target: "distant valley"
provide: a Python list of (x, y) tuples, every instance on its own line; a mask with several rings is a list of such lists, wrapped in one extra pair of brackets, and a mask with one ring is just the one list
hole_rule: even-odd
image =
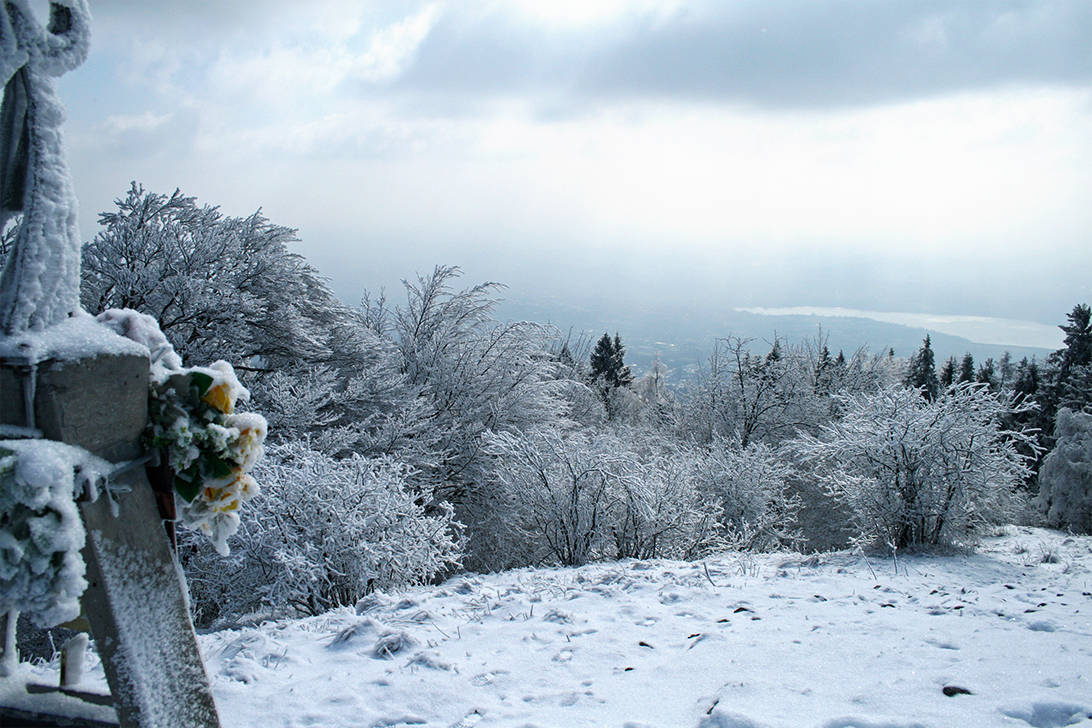
[(557, 325), (563, 336), (571, 331), (574, 341), (582, 335), (595, 339), (604, 332), (619, 333), (627, 350), (626, 360), (637, 374), (646, 371), (656, 356), (670, 369), (670, 377), (676, 381), (684, 380), (707, 360), (716, 339), (734, 336), (752, 340), (751, 347), (756, 352), (768, 351), (776, 335), (782, 342), (792, 343), (815, 338), (821, 332), (832, 354), (843, 351), (848, 355), (863, 346), (874, 352), (885, 352), (893, 348), (897, 357), (908, 357), (918, 350), (926, 334), (930, 335), (938, 364), (950, 356), (960, 357), (969, 351), (978, 363), (990, 357), (997, 359), (1007, 350), (1016, 362), (1023, 358), (1043, 360), (1053, 350), (1045, 347), (983, 343), (932, 329), (856, 316), (791, 313), (759, 313), (726, 307), (689, 306), (655, 302), (622, 306), (608, 301), (581, 303), (544, 298), (512, 297), (498, 305), (497, 317), (506, 320), (530, 320)]

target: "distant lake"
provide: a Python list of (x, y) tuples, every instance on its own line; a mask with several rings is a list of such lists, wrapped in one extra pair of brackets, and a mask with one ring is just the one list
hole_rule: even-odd
[(811, 315), (829, 317), (844, 317), (865, 318), (883, 322), (923, 328), (961, 337), (984, 344), (1038, 347), (1054, 350), (1061, 348), (1064, 336), (1058, 327), (1030, 321), (980, 316), (921, 314), (898, 312), (888, 312), (832, 307), (795, 306), (771, 308), (756, 307), (735, 309), (739, 311), (761, 315), (780, 316)]

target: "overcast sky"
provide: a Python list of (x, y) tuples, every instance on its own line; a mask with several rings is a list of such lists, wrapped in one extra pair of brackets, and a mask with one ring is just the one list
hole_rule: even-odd
[(66, 131), (85, 237), (131, 179), (160, 192), (183, 191), (240, 216), (260, 207), (273, 222), (299, 228), (303, 251), (347, 299), (439, 263), (464, 265), (470, 278), (506, 281), (512, 296), (601, 295), (619, 301), (694, 299), (744, 306), (837, 306), (946, 314), (996, 315), (1058, 323), (1073, 304), (1092, 298), (1092, 7), (1089, 1), (771, 0), (700, 2), (595, 0), (416, 2), (159, 0), (155, 2), (90, 0), (95, 22), (91, 58), (58, 84), (69, 114)]

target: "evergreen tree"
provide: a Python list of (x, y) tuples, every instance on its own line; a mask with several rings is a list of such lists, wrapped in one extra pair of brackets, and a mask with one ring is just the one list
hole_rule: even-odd
[(591, 376), (594, 381), (601, 384), (607, 389), (616, 389), (622, 387), (628, 387), (633, 381), (629, 367), (624, 364), (624, 356), (625, 350), (618, 334), (612, 340), (608, 333), (604, 333), (597, 343), (590, 357)]
[(1059, 367), (1060, 379), (1064, 379), (1073, 367), (1084, 366), (1092, 363), (1092, 309), (1086, 304), (1077, 304), (1067, 316), (1069, 323), (1058, 327), (1065, 333), (1064, 348), (1054, 353), (1050, 359)]
[(779, 339), (775, 337), (775, 341), (774, 341), (770, 351), (766, 357), (766, 363), (771, 364), (779, 361), (782, 357), (781, 347)]
[(814, 380), (814, 390), (816, 393), (829, 394), (830, 387), (834, 363), (827, 346), (823, 345), (818, 355), (813, 376)]
[(1015, 378), (1013, 388), (1017, 393), (1026, 397), (1034, 396), (1040, 387), (1040, 376), (1039, 367), (1034, 357), (1030, 363), (1025, 356), (1016, 367)]
[(946, 388), (953, 384), (955, 377), (956, 360), (954, 356), (951, 356), (944, 364), (939, 374), (939, 383), (941, 387)]
[(629, 388), (634, 381), (629, 367), (624, 364), (625, 349), (617, 332), (612, 340), (608, 333), (604, 333), (597, 343), (590, 357), (590, 373), (593, 385), (604, 405), (608, 419), (614, 419), (618, 413), (619, 400), (616, 395), (618, 390)]
[(1059, 408), (1066, 405), (1079, 411), (1090, 396), (1083, 388), (1087, 380), (1085, 369), (1092, 364), (1092, 309), (1086, 304), (1077, 304), (1067, 316), (1068, 323), (1058, 326), (1065, 334), (1063, 348), (1056, 351), (1048, 358), (1049, 367), (1046, 372), (1037, 397), (1041, 404), (1040, 423), (1044, 435), (1043, 439), (1046, 446), (1053, 447), (1053, 428)]
[(999, 376), (998, 389), (1011, 388), (1015, 369), (1012, 360), (1011, 353), (1005, 350), (999, 361), (998, 372)]
[(995, 366), (992, 358), (987, 358), (983, 365), (979, 367), (976, 378), (976, 382), (988, 385), (991, 390), (995, 390), (998, 388), (995, 376)]
[(630, 368), (624, 362), (625, 349), (617, 332), (616, 332), (613, 343), (613, 357), (614, 385), (616, 388), (623, 387), (629, 387), (633, 384), (633, 379)]
[(935, 369), (934, 353), (931, 348), (931, 340), (928, 333), (923, 342), (923, 346), (911, 360), (904, 383), (907, 386), (921, 390), (925, 398), (930, 401), (935, 399), (939, 388), (939, 384)]
[(962, 359), (958, 381), (960, 383), (966, 383), (973, 382), (975, 376), (974, 361), (972, 356), (970, 353), (966, 353)]
[(609, 378), (613, 360), (613, 343), (608, 333), (604, 333), (597, 343), (590, 356), (590, 373), (593, 380), (601, 379), (608, 380)]

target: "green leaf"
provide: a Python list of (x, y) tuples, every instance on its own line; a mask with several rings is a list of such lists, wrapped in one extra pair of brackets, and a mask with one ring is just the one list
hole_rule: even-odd
[(225, 459), (215, 456), (211, 456), (208, 461), (210, 471), (213, 477), (218, 478), (226, 477), (232, 473), (231, 463)]
[(200, 490), (200, 484), (196, 482), (190, 482), (176, 476), (174, 480), (174, 486), (177, 493), (187, 502), (192, 502)]
[(214, 381), (212, 377), (202, 372), (195, 371), (190, 373), (190, 380), (191, 386), (196, 386), (199, 396), (204, 396)]

